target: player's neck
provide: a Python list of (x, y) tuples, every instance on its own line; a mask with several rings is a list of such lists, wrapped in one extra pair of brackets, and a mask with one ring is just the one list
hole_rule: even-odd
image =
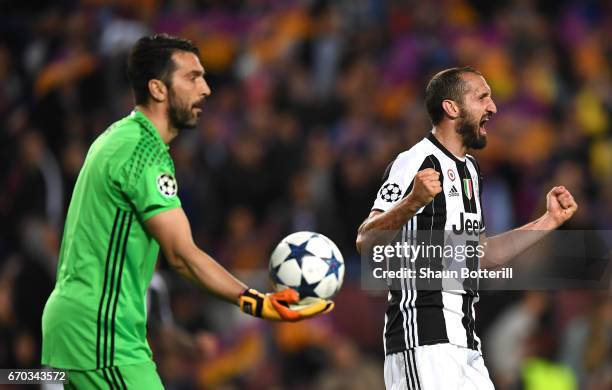
[(173, 128), (170, 124), (168, 117), (167, 112), (164, 108), (160, 107), (153, 107), (142, 105), (136, 105), (136, 110), (140, 112), (145, 115), (154, 126), (159, 133), (162, 139), (165, 144), (169, 144), (178, 134), (178, 130)]
[(445, 126), (442, 124), (438, 124), (433, 127), (432, 133), (441, 144), (449, 151), (454, 155), (462, 159), (466, 156), (467, 149), (464, 145), (462, 140), (460, 136), (455, 129), (449, 126)]

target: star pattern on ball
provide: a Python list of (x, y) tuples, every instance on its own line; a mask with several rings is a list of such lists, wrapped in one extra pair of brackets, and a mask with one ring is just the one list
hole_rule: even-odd
[(300, 295), (300, 299), (303, 299), (305, 297), (318, 297), (317, 293), (313, 290), (318, 286), (319, 282), (318, 281), (315, 283), (311, 284), (307, 282), (303, 276), (302, 276), (299, 287), (296, 289), (299, 291)]
[(327, 263), (328, 267), (328, 268), (327, 272), (325, 276), (328, 276), (334, 274), (338, 280), (340, 279), (339, 274), (339, 269), (341, 268), (342, 264), (338, 260), (333, 253), (332, 254), (331, 258), (325, 258), (321, 259), (323, 260)]
[(334, 295), (342, 284), (345, 269), (342, 255), (332, 241), (323, 235), (318, 233), (304, 231), (292, 234), (284, 238), (272, 252), (269, 265), (269, 275), (276, 291), (288, 287), (295, 289), (302, 298), (309, 297), (328, 298)]
[(273, 270), (270, 274), (272, 281), (275, 285), (282, 285), (286, 284), (279, 278), (278, 273), (282, 263), (272, 269)]
[(393, 202), (399, 200), (401, 196), (401, 191), (399, 185), (395, 183), (386, 183), (380, 190), (380, 195), (383, 200), (387, 202)]
[(284, 261), (291, 259), (295, 259), (301, 269), (302, 265), (302, 260), (304, 256), (315, 256), (305, 248), (308, 244), (308, 240), (303, 243), (298, 245), (293, 245), (295, 244), (288, 243), (290, 250), (290, 254), (286, 257)]

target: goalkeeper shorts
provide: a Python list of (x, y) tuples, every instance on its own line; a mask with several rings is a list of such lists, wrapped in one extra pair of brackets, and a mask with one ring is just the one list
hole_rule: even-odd
[(64, 384), (64, 389), (69, 390), (83, 390), (98, 389), (121, 390), (159, 390), (164, 389), (163, 385), (157, 371), (155, 363), (152, 360), (147, 362), (106, 368), (95, 370), (68, 370), (67, 381), (69, 382)]
[(384, 366), (384, 377), (386, 390), (494, 390), (494, 386), (490, 378), (482, 356), (479, 351), (446, 343), (416, 347), (412, 349), (386, 356)]

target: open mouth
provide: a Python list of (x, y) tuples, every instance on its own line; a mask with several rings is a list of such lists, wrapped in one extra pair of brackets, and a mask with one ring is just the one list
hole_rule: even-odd
[(195, 110), (196, 115), (200, 115), (202, 113), (203, 109), (203, 101), (192, 106), (192, 110)]
[(490, 117), (484, 117), (480, 122), (479, 130), (479, 134), (484, 136), (485, 135), (487, 134), (486, 125), (486, 124), (490, 119)]
[(194, 104), (192, 108), (195, 109), (200, 109), (198, 110), (202, 111), (204, 104), (204, 99), (202, 99)]

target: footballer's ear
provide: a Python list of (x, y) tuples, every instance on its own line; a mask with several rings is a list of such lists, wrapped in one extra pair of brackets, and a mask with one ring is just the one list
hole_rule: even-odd
[(442, 101), (442, 107), (448, 117), (452, 119), (457, 119), (460, 115), (460, 110), (459, 106), (455, 101), (448, 99)]
[(158, 79), (150, 79), (148, 82), (148, 88), (152, 99), (157, 102), (162, 102), (166, 100), (168, 91), (166, 84), (162, 81)]

